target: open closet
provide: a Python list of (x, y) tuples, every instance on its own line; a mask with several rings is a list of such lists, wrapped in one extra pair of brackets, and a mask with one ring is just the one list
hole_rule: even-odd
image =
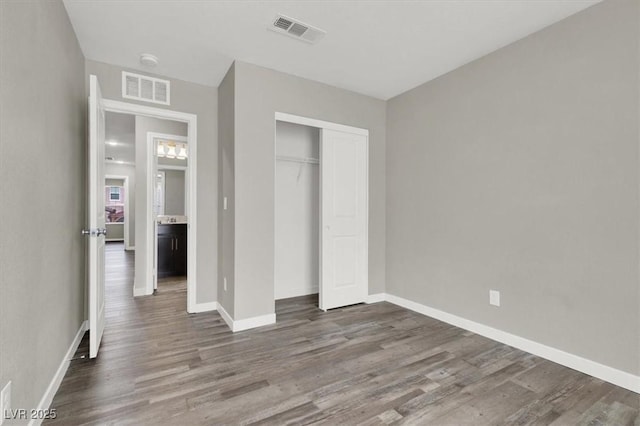
[(281, 121), (276, 121), (275, 220), (275, 300), (318, 293), (319, 277), (319, 224), (320, 206), (319, 181), (320, 129), (313, 127)]
[(275, 300), (318, 293), (318, 307), (324, 310), (365, 302), (368, 294), (368, 130), (286, 114), (276, 113), (275, 168), (275, 245), (274, 292)]

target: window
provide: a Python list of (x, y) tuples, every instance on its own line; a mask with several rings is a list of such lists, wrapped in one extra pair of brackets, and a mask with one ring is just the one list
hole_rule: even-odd
[(110, 195), (109, 200), (112, 201), (120, 201), (121, 191), (121, 187), (113, 186), (110, 187)]
[(105, 223), (124, 223), (125, 219), (124, 212), (124, 188), (119, 186), (105, 186)]

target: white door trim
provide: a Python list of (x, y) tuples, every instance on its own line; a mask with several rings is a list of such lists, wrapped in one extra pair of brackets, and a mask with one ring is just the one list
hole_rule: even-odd
[[(138, 115), (161, 119), (177, 121), (187, 123), (188, 131), (187, 142), (189, 146), (189, 161), (188, 186), (190, 195), (188, 205), (188, 215), (187, 237), (188, 241), (187, 246), (187, 312), (192, 313), (197, 310), (196, 303), (197, 282), (196, 278), (197, 240), (197, 115), (193, 114), (112, 100), (104, 99), (103, 104), (106, 111)], [(149, 266), (149, 257), (153, 263), (153, 252), (145, 253), (145, 264)], [(148, 277), (145, 288), (148, 292), (150, 282), (153, 290), (152, 277)], [(145, 230), (149, 233), (149, 227)]]
[[(158, 164), (158, 170), (171, 170), (186, 171), (188, 167), (183, 166)], [(171, 137), (177, 140), (179, 140), (177, 138), (185, 139), (184, 140), (185, 142), (187, 138), (174, 135)]]
[(124, 227), (123, 234), (124, 232), (124, 242), (125, 250), (131, 250), (130, 242), (129, 229), (129, 219), (130, 221), (129, 212), (129, 177), (125, 175), (116, 175), (106, 174), (104, 179), (116, 179), (124, 181), (125, 194), (124, 207), (124, 212), (125, 220), (123, 225)]
[(350, 126), (316, 119), (286, 113), (276, 112), (275, 115), (275, 121), (280, 121), (303, 125), (323, 129), (327, 129), (368, 136), (370, 130)]

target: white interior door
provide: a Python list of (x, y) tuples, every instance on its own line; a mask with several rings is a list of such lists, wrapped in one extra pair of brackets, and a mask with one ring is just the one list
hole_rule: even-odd
[(155, 292), (158, 288), (158, 215), (164, 214), (165, 180), (164, 172), (159, 173), (158, 168), (158, 160), (157, 153), (158, 141), (152, 137), (152, 143), (150, 155), (152, 159), (151, 164), (151, 174), (153, 181), (153, 209), (151, 217), (152, 217), (152, 243), (151, 248), (153, 251), (153, 260), (152, 277), (153, 291)]
[(321, 188), (320, 194), (321, 212), (320, 224), (321, 242), (320, 288), (319, 307), (323, 310), (365, 302), (368, 291), (368, 136), (327, 129), (321, 129), (321, 172), (320, 176)]
[(96, 76), (91, 74), (90, 79), (89, 114), (89, 207), (89, 228), (83, 231), (89, 238), (89, 266), (89, 317), (90, 339), (90, 358), (96, 358), (105, 325), (105, 204), (104, 196), (105, 178), (104, 169), (105, 147), (105, 116), (99, 84)]

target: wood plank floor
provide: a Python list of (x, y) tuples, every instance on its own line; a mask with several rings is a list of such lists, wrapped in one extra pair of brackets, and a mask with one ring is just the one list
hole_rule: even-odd
[(388, 303), (354, 306), (324, 313), (316, 308), (316, 297), (302, 297), (277, 302), (277, 325), (232, 334), (217, 312), (187, 315), (185, 280), (161, 282), (157, 296), (132, 298), (133, 258), (118, 244), (109, 244), (107, 254), (107, 325), (98, 359), (79, 358), (88, 352), (87, 333), (51, 406), (59, 416), (48, 424), (187, 425), (283, 424), (366, 425), (400, 424), (421, 425), (577, 425), (640, 425), (639, 395), (548, 361)]

